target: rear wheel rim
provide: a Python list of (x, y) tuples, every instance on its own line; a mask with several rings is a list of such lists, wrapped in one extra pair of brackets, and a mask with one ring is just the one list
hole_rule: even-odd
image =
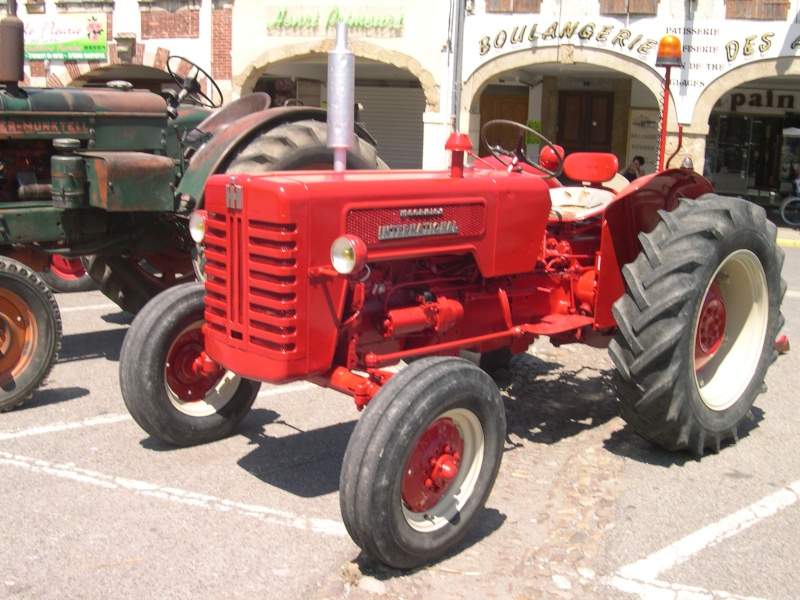
[(131, 259), (135, 268), (143, 279), (159, 289), (165, 289), (180, 283), (193, 280), (196, 275), (191, 257), (185, 252), (177, 250), (168, 250), (164, 252), (137, 256)]
[(699, 395), (705, 406), (714, 411), (722, 411), (734, 405), (751, 382), (763, 352), (769, 317), (769, 298), (765, 272), (758, 257), (750, 250), (738, 250), (727, 257), (718, 268), (706, 290), (703, 303), (695, 324), (693, 355), (695, 378)]
[(30, 366), (38, 340), (38, 331), (35, 318), (30, 307), (21, 297), (7, 289), (0, 288), (0, 382), (17, 379)]
[(61, 279), (68, 280), (78, 280), (88, 275), (80, 258), (65, 258), (57, 255), (51, 256), (50, 270), (54, 275)]
[(239, 386), (241, 378), (210, 361), (205, 353), (202, 329), (203, 321), (197, 321), (182, 330), (168, 350), (165, 368), (165, 382), (168, 396), (172, 404), (178, 411), (193, 417), (205, 417), (216, 413), (232, 399)]
[(793, 226), (800, 225), (800, 199), (793, 199), (785, 204), (782, 210), (782, 216), (787, 223)]
[(420, 532), (431, 532), (443, 527), (455, 518), (472, 495), (479, 477), (483, 460), (485, 443), (484, 434), (479, 418), (470, 410), (459, 408), (447, 411), (436, 418), (417, 440), (404, 470), (401, 492), (401, 501), (403, 514), (409, 526)]

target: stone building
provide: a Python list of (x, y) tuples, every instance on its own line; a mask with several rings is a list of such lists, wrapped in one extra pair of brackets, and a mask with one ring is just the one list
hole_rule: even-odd
[[(800, 64), (796, 57), (800, 45), (799, 0), (455, 0), (451, 2), (326, 0), (298, 3), (252, 0), (20, 0), (19, 14), (26, 26), (26, 76), (33, 85), (90, 85), (121, 78), (156, 91), (173, 83), (164, 68), (168, 55), (186, 56), (212, 75), (228, 101), (257, 90), (269, 91), (276, 105), (293, 98), (314, 105), (326, 103), (327, 52), (332, 48), (335, 22), (348, 21), (349, 48), (356, 54), (356, 96), (360, 118), (379, 142), (380, 155), (394, 168), (441, 168), (448, 161), (442, 145), (455, 126), (469, 134), (479, 152), (481, 124), (497, 117), (523, 122), (568, 150), (612, 151), (623, 165), (637, 154), (645, 157), (646, 171), (655, 169), (665, 70), (655, 66), (657, 43), (667, 33), (681, 38), (684, 67), (671, 69), (667, 154), (675, 165), (688, 155), (720, 190), (768, 204), (790, 189), (800, 151)], [(75, 31), (88, 40), (81, 45), (67, 43)], [(540, 149), (531, 135), (528, 153), (534, 157)]]

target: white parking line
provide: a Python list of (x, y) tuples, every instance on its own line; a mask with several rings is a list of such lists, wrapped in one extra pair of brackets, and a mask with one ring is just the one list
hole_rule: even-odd
[[(112, 424), (129, 420), (133, 418), (128, 414), (111, 414), (91, 418), (76, 422), (60, 422), (12, 432), (0, 432), (0, 441), (15, 439), (38, 435), (60, 432), (94, 426)], [(298, 382), (291, 384), (278, 386), (262, 391), (258, 394), (259, 398), (268, 397), (297, 392), (316, 387), (312, 382)]]
[(117, 304), (111, 303), (105, 303), (103, 304), (88, 305), (65, 307), (59, 307), (60, 312), (63, 313), (77, 312), (95, 310), (103, 310), (114, 309), (118, 311), (123, 311)]
[(608, 584), (620, 590), (637, 594), (644, 598), (663, 599), (690, 598), (695, 599), (720, 597), (738, 599), (742, 597), (718, 591), (714, 592), (677, 584), (672, 584), (657, 580), (660, 574), (681, 564), (705, 549), (710, 548), (762, 521), (797, 502), (800, 495), (800, 479), (784, 488), (673, 543), (643, 559), (627, 565), (620, 569), (617, 575), (608, 580)]
[(21, 438), (31, 436), (58, 432), (99, 425), (111, 424), (132, 419), (129, 414), (113, 414), (95, 417), (78, 422), (58, 423), (30, 428), (14, 432), (0, 432), (0, 441)]
[(621, 591), (637, 595), (644, 600), (765, 600), (767, 599), (750, 596), (742, 596), (723, 591), (713, 591), (693, 586), (689, 586), (658, 581), (644, 582), (627, 579), (616, 576), (609, 581), (610, 585)]
[(267, 389), (262, 389), (258, 394), (257, 398), (269, 397), (279, 395), (286, 393), (291, 393), (313, 388), (319, 387), (312, 383), (307, 381), (301, 381), (293, 383), (275, 386), (271, 386)]
[[(128, 414), (114, 414), (95, 417), (76, 422), (60, 422), (47, 425), (39, 426), (17, 431), (0, 432), (0, 441), (16, 439), (33, 436), (60, 432), (101, 425), (107, 425), (130, 420), (133, 418)], [(258, 393), (258, 398), (272, 397), (301, 391), (317, 387), (314, 383), (304, 381), (271, 387)]]
[(71, 463), (59, 464), (0, 451), (0, 465), (11, 466), (33, 473), (45, 474), (81, 483), (113, 490), (125, 491), (170, 501), (180, 504), (224, 512), (232, 512), (275, 525), (338, 537), (343, 537), (347, 535), (343, 522), (332, 520), (306, 517), (257, 505), (248, 504), (146, 482), (108, 475), (80, 468)]

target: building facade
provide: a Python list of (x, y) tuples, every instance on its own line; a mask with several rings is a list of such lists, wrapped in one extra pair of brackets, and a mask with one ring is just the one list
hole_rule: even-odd
[(548, 137), (571, 151), (582, 149), (611, 151), (625, 164), (634, 156), (644, 156), (646, 170), (653, 171), (658, 154), (658, 131), (661, 124), (665, 69), (655, 67), (658, 41), (669, 33), (682, 41), (683, 67), (670, 69), (667, 157), (675, 153), (672, 165), (677, 166), (688, 155), (713, 183), (718, 192), (749, 197), (763, 204), (775, 204), (778, 196), (789, 192), (797, 173), (794, 152), (798, 145), (800, 77), (798, 7), (797, 0), (578, 0), (568, 3), (539, 0), (488, 1), (465, 21), (463, 116), (470, 115), (470, 132), (475, 138), (483, 119), (494, 111), (485, 102), (506, 102), (521, 84), (529, 88), (527, 118)]
[[(800, 145), (800, 0), (551, 0), (353, 1), (294, 3), (253, 0), (33, 0), (18, 3), (26, 34), (26, 77), (31, 85), (88, 85), (123, 79), (155, 91), (172, 85), (165, 63), (171, 54), (189, 58), (215, 79), (228, 101), (255, 91), (269, 91), (275, 105), (295, 99), (307, 104), (326, 105), (327, 52), (333, 47), (335, 22), (347, 21), (349, 46), (356, 56), (356, 96), (360, 119), (378, 141), (380, 155), (394, 168), (441, 168), (447, 163), (444, 142), (454, 127), (470, 134), (475, 149), (485, 152), (480, 135), (482, 124), (497, 117), (522, 122), (570, 152), (581, 150), (613, 152), (624, 165), (634, 156), (643, 156), (648, 173), (656, 168), (665, 70), (655, 66), (658, 41), (669, 33), (682, 40), (683, 67), (670, 70), (667, 155), (674, 165), (689, 156), (720, 191), (770, 203), (789, 189), (797, 171), (794, 152)], [(500, 139), (494, 132), (488, 142), (514, 146), (514, 137)], [(539, 139), (529, 135), (528, 154), (537, 155)]]

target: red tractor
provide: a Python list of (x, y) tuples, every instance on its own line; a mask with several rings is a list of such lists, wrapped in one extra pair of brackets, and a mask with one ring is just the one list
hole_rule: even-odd
[[(354, 541), (371, 556), (396, 568), (411, 568), (442, 556), (461, 539), (483, 508), (499, 470), (505, 437), (504, 405), (495, 381), (475, 363), (460, 357), (462, 350), (480, 354), (482, 365), (501, 363), (545, 335), (555, 344), (580, 343), (608, 347), (616, 369), (622, 415), (636, 432), (665, 448), (705, 454), (734, 439), (763, 384), (783, 322), (780, 306), (786, 286), (781, 277), (783, 251), (775, 244), (776, 230), (760, 207), (743, 200), (714, 195), (710, 184), (690, 168), (671, 169), (640, 178), (618, 191), (603, 185), (617, 172), (618, 160), (611, 154), (575, 153), (565, 157), (545, 140), (553, 168), (527, 160), (523, 148), (527, 127), (501, 120), (487, 125), (520, 128), (519, 145), (511, 152), (496, 146), (485, 160), (472, 155), (469, 137), (454, 134), (447, 143), (452, 166), (443, 172), (397, 171), (294, 172), (211, 176), (207, 184), (205, 210), (195, 214), (191, 228), (205, 249), (207, 281), (179, 286), (156, 296), (135, 319), (122, 347), (120, 380), (124, 401), (136, 421), (149, 435), (174, 445), (202, 444), (229, 435), (252, 406), (260, 382), (280, 383), (303, 379), (350, 394), (363, 413), (348, 444), (339, 478), (342, 518)], [(397, 372), (386, 369), (403, 361), (409, 364)]]

